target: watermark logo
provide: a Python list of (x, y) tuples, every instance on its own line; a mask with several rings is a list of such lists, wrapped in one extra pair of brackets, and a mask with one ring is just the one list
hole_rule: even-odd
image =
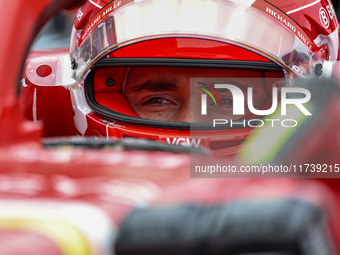
[[(209, 115), (209, 109), (213, 110), (209, 104), (208, 108), (207, 95), (211, 97), (216, 107), (223, 107), (222, 101), (223, 101), (219, 95), (217, 90), (222, 89), (229, 92), (228, 101), (232, 108), (232, 115), (237, 118), (232, 119), (242, 119), (244, 124), (247, 124), (253, 127), (250, 123), (246, 123), (242, 118), (244, 116), (251, 113), (257, 116), (267, 116), (273, 114), (277, 109), (280, 106), (282, 116), (287, 116), (287, 109), (288, 105), (294, 105), (303, 115), (308, 116), (312, 115), (304, 105), (306, 103), (311, 99), (311, 95), (310, 91), (304, 88), (292, 87), (272, 87), (271, 96), (268, 100), (271, 100), (271, 104), (269, 110), (268, 107), (256, 109), (254, 105), (254, 87), (247, 87), (242, 89), (235, 85), (229, 84), (214, 84), (214, 86), (210, 86), (204, 83), (198, 82), (199, 84), (205, 86), (197, 88), (207, 93), (201, 94), (201, 115)], [(222, 119), (213, 119), (214, 128), (218, 124), (232, 124), (232, 120)], [(293, 120), (288, 121), (295, 121), (293, 126), (297, 126), (297, 121)], [(217, 98), (220, 104), (219, 106), (215, 98)], [(260, 118), (258, 122), (264, 123)], [(253, 123), (255, 119), (249, 120)], [(244, 110), (246, 106), (248, 110)], [(284, 123), (287, 120), (283, 120)], [(300, 96), (293, 96), (298, 95)]]
[[(198, 89), (200, 89), (208, 94), (212, 99), (216, 107), (217, 105), (215, 98), (209, 90), (206, 89), (209, 89), (215, 94), (218, 99), (220, 103), (221, 106), (222, 104), (222, 102), (220, 97), (215, 89), (211, 86), (207, 84), (200, 82), (197, 83), (201, 85), (202, 85), (207, 88), (198, 87)], [(206, 115), (207, 113), (207, 96), (206, 94), (202, 94), (202, 105), (201, 109), (202, 115)]]
[[(281, 88), (281, 114), (286, 115), (287, 104), (291, 104), (295, 105), (305, 115), (313, 115), (302, 105), (308, 102), (311, 98), (311, 94), (307, 89), (294, 87), (287, 87), (285, 88)], [(245, 97), (243, 91), (235, 85), (227, 84), (216, 84), (213, 86), (217, 89), (227, 89), (231, 92), (233, 100), (233, 115), (245, 115), (244, 105), (245, 107)], [(272, 88), (272, 105), (270, 109), (264, 110), (255, 109), (253, 102), (253, 88), (249, 87), (247, 89), (247, 105), (251, 113), (263, 116), (272, 114), (277, 109), (278, 103), (278, 88)], [(207, 115), (207, 98), (206, 94), (202, 94), (201, 99), (201, 115)], [(304, 98), (288, 98), (287, 95), (291, 93), (297, 93), (304, 94)], [(213, 98), (216, 106), (216, 102), (210, 92), (203, 89), (205, 91)], [(213, 91), (217, 94), (216, 90)], [(222, 105), (220, 97), (219, 97), (221, 104)]]

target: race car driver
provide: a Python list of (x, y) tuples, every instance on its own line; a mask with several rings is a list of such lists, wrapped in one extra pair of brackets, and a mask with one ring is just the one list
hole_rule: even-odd
[[(305, 2), (299, 1), (281, 2), (277, 0), (266, 1), (262, 0), (231, 1), (217, 0), (184, 0), (180, 1), (160, 0), (122, 0), (118, 1), (90, 0), (78, 11), (71, 37), (71, 47), (72, 76), (75, 82), (65, 86), (70, 89), (74, 115), (74, 119), (78, 134), (82, 136), (98, 136), (117, 139), (129, 137), (143, 138), (188, 146), (203, 146), (223, 155), (234, 153), (254, 128), (248, 122), (256, 117), (249, 108), (266, 110), (271, 108), (282, 86), (293, 86), (294, 80), (311, 77), (330, 77), (334, 62), (338, 60), (339, 39), (338, 34), (338, 23), (332, 4), (327, 0)], [(228, 84), (238, 88), (239, 94), (243, 94), (244, 103), (242, 111), (235, 113), (234, 105), (238, 95), (229, 89), (216, 88), (217, 84)], [(227, 124), (217, 130), (213, 125), (213, 119), (224, 119)]]

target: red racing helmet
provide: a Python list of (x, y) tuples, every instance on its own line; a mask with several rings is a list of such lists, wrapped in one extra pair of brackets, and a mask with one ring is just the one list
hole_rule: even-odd
[[(203, 147), (210, 149), (217, 155), (225, 155), (234, 153), (261, 119), (259, 111), (271, 111), (282, 86), (292, 86), (295, 79), (319, 76), (327, 77), (331, 76), (334, 64), (338, 59), (339, 42), (338, 29), (338, 22), (331, 2), (327, 0), (315, 1), (238, 0), (121, 0), (117, 1), (89, 0), (77, 13), (71, 38), (71, 56), (73, 85), (68, 86), (71, 93), (76, 128), (81, 136), (97, 136), (115, 139), (122, 139), (130, 137), (150, 139), (184, 146)], [(237, 104), (242, 96), (251, 102)]]

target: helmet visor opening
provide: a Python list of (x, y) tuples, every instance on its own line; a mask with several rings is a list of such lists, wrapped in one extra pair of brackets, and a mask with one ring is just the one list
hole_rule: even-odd
[[(281, 67), (273, 63), (217, 60), (152, 59), (140, 59), (136, 60), (126, 59), (106, 59), (105, 61), (101, 61), (85, 80), (85, 89), (88, 103), (92, 109), (100, 115), (119, 122), (161, 127), (188, 129), (191, 125), (205, 127), (211, 127), (214, 119), (226, 119), (236, 121), (254, 117), (252, 109), (267, 110), (272, 106), (273, 87), (279, 88), (285, 85), (285, 77)], [(248, 102), (251, 97), (251, 106)]]

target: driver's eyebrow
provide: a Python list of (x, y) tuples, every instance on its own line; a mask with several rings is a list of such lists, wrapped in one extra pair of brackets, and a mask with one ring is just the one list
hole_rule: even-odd
[(130, 92), (149, 91), (153, 92), (168, 91), (174, 91), (179, 89), (178, 83), (177, 79), (168, 80), (158, 79), (151, 79), (153, 80), (149, 80), (141, 84), (136, 85), (131, 88)]

